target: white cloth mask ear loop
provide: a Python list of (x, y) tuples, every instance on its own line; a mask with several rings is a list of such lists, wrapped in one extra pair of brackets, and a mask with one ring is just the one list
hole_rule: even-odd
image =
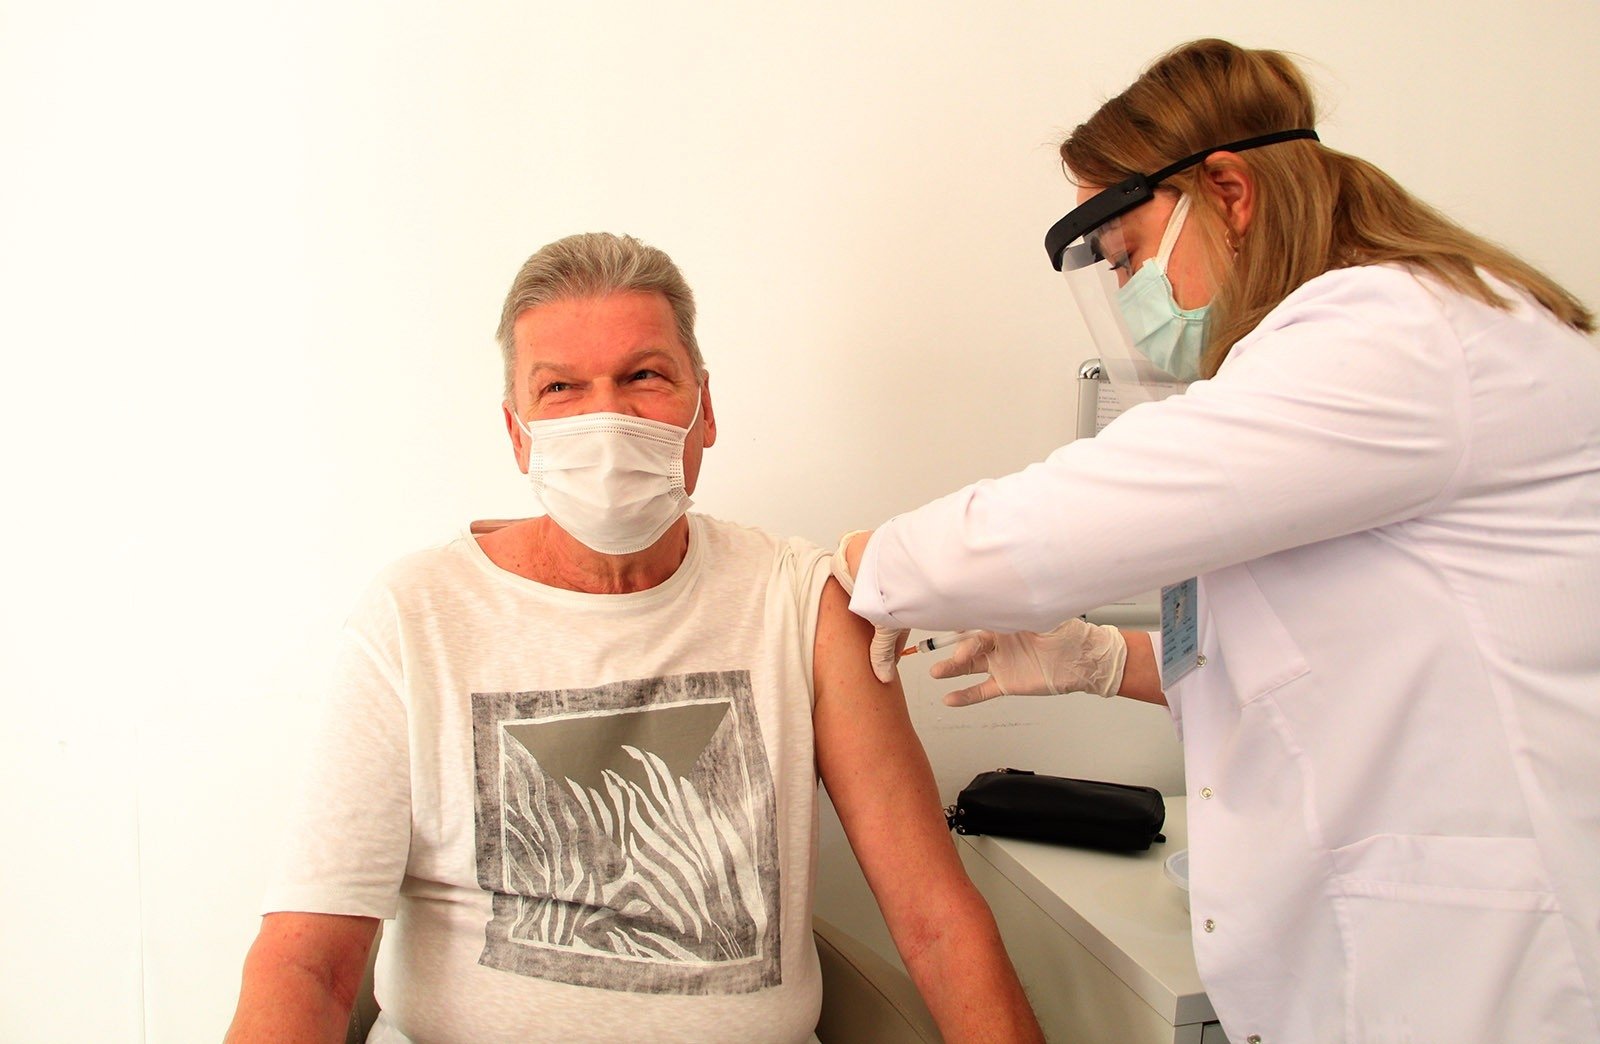
[(1171, 214), (1154, 259), (1164, 275), (1168, 270), (1168, 262), (1177, 239), (1184, 225), (1189, 207), (1189, 197), (1185, 194), (1180, 194), (1179, 199)]

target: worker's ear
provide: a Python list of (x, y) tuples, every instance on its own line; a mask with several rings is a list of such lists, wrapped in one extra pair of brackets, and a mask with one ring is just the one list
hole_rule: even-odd
[(1229, 152), (1217, 152), (1209, 156), (1203, 163), (1199, 178), (1202, 188), (1214, 201), (1236, 241), (1243, 238), (1253, 217), (1254, 199), (1254, 177), (1249, 168), (1237, 154)]

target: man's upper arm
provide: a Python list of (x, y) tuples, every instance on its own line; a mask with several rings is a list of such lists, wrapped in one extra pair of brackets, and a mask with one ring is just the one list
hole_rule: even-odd
[(880, 684), (871, 672), (867, 649), (874, 629), (848, 611), (848, 599), (836, 581), (829, 580), (821, 598), (814, 658), (816, 701), (814, 720), (818, 769), (858, 860), (891, 925), (897, 909), (906, 910), (930, 889), (967, 884), (942, 814), (937, 787), (925, 753), (911, 723), (899, 680)]
[(989, 910), (967, 876), (946, 827), (932, 771), (911, 724), (898, 678), (887, 684), (876, 681), (867, 655), (874, 628), (849, 612), (843, 589), (831, 579), (822, 593), (814, 655), (816, 753), (820, 772), (854, 851), (907, 968), (948, 1041), (1043, 1041)]

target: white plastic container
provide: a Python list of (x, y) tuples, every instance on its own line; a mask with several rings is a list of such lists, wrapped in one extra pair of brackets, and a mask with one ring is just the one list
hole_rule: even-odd
[(1166, 877), (1181, 891), (1184, 905), (1187, 910), (1190, 904), (1189, 891), (1188, 849), (1182, 849), (1169, 856), (1164, 862), (1163, 866)]

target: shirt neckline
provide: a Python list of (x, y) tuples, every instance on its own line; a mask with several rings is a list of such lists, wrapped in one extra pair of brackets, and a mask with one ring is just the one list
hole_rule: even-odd
[(703, 558), (704, 533), (703, 522), (697, 515), (689, 514), (688, 547), (684, 558), (675, 571), (661, 583), (641, 591), (611, 594), (581, 592), (553, 586), (518, 574), (499, 566), (488, 556), (469, 529), (458, 538), (461, 549), (475, 567), (497, 583), (556, 605), (589, 610), (624, 612), (637, 610), (673, 600), (690, 587), (698, 576)]

